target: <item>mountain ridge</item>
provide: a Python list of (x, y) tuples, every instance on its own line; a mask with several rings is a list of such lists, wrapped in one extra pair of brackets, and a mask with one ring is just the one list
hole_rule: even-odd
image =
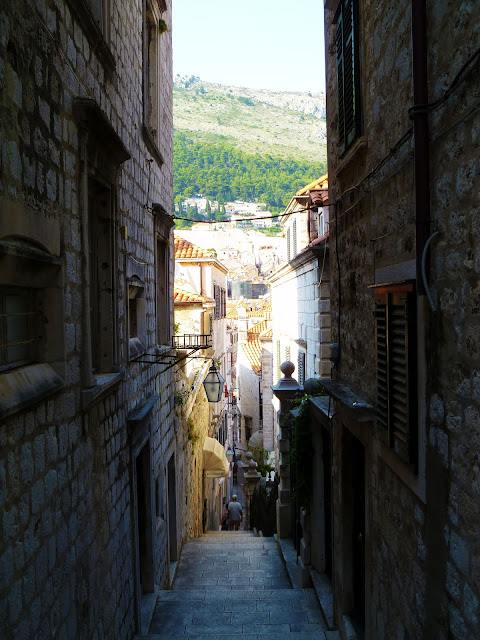
[(326, 96), (321, 93), (314, 93), (260, 89), (206, 82), (195, 76), (176, 76), (173, 89), (174, 107), (174, 130), (182, 132), (198, 141), (211, 142), (217, 139), (230, 142), (243, 151), (253, 154), (269, 155), (315, 162), (326, 162), (326, 129), (325, 114)]

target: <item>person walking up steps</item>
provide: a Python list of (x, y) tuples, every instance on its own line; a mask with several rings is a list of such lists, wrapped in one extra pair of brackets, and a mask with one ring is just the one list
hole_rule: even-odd
[(237, 495), (233, 493), (232, 500), (228, 506), (228, 512), (230, 527), (230, 531), (234, 530), (238, 532), (241, 521), (243, 521), (243, 513), (241, 504), (237, 502)]

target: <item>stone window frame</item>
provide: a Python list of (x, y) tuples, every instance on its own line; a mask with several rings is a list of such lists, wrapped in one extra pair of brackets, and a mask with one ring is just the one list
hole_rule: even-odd
[(110, 49), (111, 23), (111, 0), (67, 0), (68, 3), (80, 25), (93, 50), (102, 63), (108, 75), (113, 74), (116, 66), (115, 59)]
[(142, 355), (146, 352), (147, 342), (146, 309), (145, 282), (145, 264), (132, 256), (127, 256), (127, 285), (126, 290), (127, 298), (126, 303), (127, 315), (128, 349), (130, 361)]
[(10, 205), (2, 201), (0, 208), (3, 214), (0, 226), (0, 288), (5, 291), (23, 291), (28, 298), (29, 305), (36, 318), (35, 326), (27, 339), (32, 346), (26, 358), (3, 365), (0, 374), (0, 420), (35, 404), (63, 388), (65, 371), (65, 344), (63, 260), (50, 250), (57, 245), (60, 254), (60, 247), (54, 236), (59, 234), (46, 220), (44, 225), (38, 224), (38, 216), (18, 203)]
[(166, 0), (144, 0), (143, 33), (143, 120), (142, 131), (144, 141), (148, 149), (160, 167), (164, 164), (164, 158), (159, 147), (160, 132), (162, 116), (161, 107), (161, 90), (163, 83), (161, 56), (162, 51), (161, 44), (162, 34), (159, 29), (159, 23), (167, 9)]
[(155, 237), (155, 302), (156, 324), (156, 340), (159, 347), (165, 346), (170, 348), (171, 344), (173, 331), (172, 276), (170, 269), (173, 262), (171, 233), (175, 223), (173, 219), (160, 204), (153, 204)]
[[(93, 98), (76, 97), (73, 101), (73, 114), (78, 127), (79, 147), (79, 206), (83, 262), (82, 267), (85, 285), (82, 290), (84, 314), (82, 320), (83, 330), (82, 379), (82, 406), (85, 411), (116, 386), (124, 378), (125, 374), (120, 365), (118, 330), (118, 291), (119, 285), (117, 281), (118, 249), (120, 238), (118, 217), (117, 194), (120, 166), (132, 157), (108, 119)], [(103, 276), (110, 278), (111, 292), (104, 286), (100, 303), (102, 310), (102, 323), (111, 322), (111, 327), (105, 326), (103, 333), (104, 342), (99, 348), (105, 347), (103, 361), (99, 371), (94, 373), (92, 353), (91, 300), (93, 294), (90, 287), (89, 201), (92, 185), (103, 185), (109, 194), (110, 218), (108, 222), (111, 237), (109, 239), (109, 274)], [(103, 245), (105, 249), (107, 239)]]
[[(336, 56), (337, 109), (338, 136), (337, 141), (340, 158), (361, 135), (361, 108), (360, 85), (359, 20), (358, 0), (340, 0), (332, 23), (336, 26), (335, 36)], [(346, 114), (351, 114), (348, 118)]]

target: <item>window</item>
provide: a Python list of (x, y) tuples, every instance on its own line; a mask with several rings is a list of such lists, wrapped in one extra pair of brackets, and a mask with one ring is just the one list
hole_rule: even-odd
[(32, 310), (33, 291), (25, 288), (12, 287), (0, 289), (0, 371), (22, 365), (32, 361), (34, 357), (35, 343), (38, 339), (38, 331), (35, 330), (39, 315)]
[(170, 343), (170, 307), (169, 284), (169, 249), (166, 240), (157, 237), (156, 256), (156, 307), (157, 329), (157, 343), (160, 345), (165, 345)]
[(292, 228), (293, 242), (293, 248), (292, 253), (294, 258), (297, 254), (297, 222), (296, 218), (293, 222)]
[(341, 156), (360, 134), (360, 101), (359, 78), (358, 27), (358, 0), (341, 0), (335, 17), (336, 27), (336, 57), (337, 79), (338, 109), (338, 145)]
[(91, 177), (88, 182), (88, 218), (89, 264), (90, 344), (92, 373), (102, 373), (114, 371), (114, 337), (115, 317), (113, 291), (113, 232), (111, 191), (109, 187)]
[(214, 297), (215, 303), (214, 318), (217, 319), (225, 318), (226, 314), (226, 289), (214, 283)]
[(139, 263), (129, 256), (127, 268), (128, 270), (128, 321), (129, 343), (129, 358), (133, 359), (145, 353), (147, 337), (146, 332), (146, 315), (145, 292), (145, 285), (143, 281), (144, 264)]
[(85, 0), (96, 24), (107, 42), (109, 42), (109, 0)]
[(161, 47), (162, 27), (165, 23), (161, 16), (166, 9), (165, 0), (147, 0), (144, 23), (143, 88), (143, 129), (145, 141), (150, 151), (160, 165), (164, 163), (159, 147), (161, 120), (161, 92), (163, 81), (162, 72)]
[[(4, 417), (35, 403), (63, 387), (65, 348), (64, 335), (63, 260), (60, 256), (60, 235), (54, 225), (47, 220), (40, 222), (28, 211), (16, 208), (9, 210), (8, 204), (0, 221), (0, 423)], [(36, 237), (31, 239), (10, 234), (15, 228), (34, 228), (34, 219), (36, 224)]]
[(111, 74), (115, 68), (115, 60), (109, 48), (110, 38), (110, 4), (111, 0), (67, 0), (73, 13), (75, 18), (79, 23), (85, 36), (89, 41), (92, 48), (102, 63), (107, 74)]
[(412, 283), (388, 287), (380, 287), (376, 290), (375, 303), (375, 310), (377, 377), (377, 423), (385, 429), (389, 445), (405, 462), (417, 465), (417, 415), (416, 392), (416, 301)]

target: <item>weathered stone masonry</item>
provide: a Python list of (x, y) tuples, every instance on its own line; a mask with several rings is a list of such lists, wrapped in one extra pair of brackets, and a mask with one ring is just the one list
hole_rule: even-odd
[[(363, 445), (365, 454), (365, 632), (369, 638), (473, 637), (479, 634), (478, 601), (480, 595), (478, 529), (480, 521), (478, 352), (479, 336), (478, 296), (479, 264), (477, 247), (479, 175), (478, 169), (479, 115), (473, 99), (478, 93), (478, 56), (449, 97), (430, 112), (430, 233), (438, 231), (428, 250), (431, 267), (429, 278), (434, 311), (425, 297), (418, 297), (418, 469), (403, 463), (386, 444), (383, 427), (373, 421), (360, 423), (336, 401), (332, 430), (338, 466), (333, 479), (336, 505), (333, 530), (338, 539), (334, 550), (336, 618), (341, 625), (341, 613), (351, 612), (351, 576), (345, 551), (351, 515), (345, 505), (349, 459), (345, 451), (352, 436)], [(377, 404), (375, 345), (374, 293), (368, 285), (415, 279), (415, 208), (414, 140), (411, 134), (361, 189), (354, 187), (383, 159), (411, 126), (408, 109), (413, 105), (411, 3), (358, 3), (361, 116), (361, 135), (343, 156), (339, 156), (334, 15), (339, 3), (326, 1), (326, 19), (330, 202), (342, 201), (330, 210), (332, 318), (332, 339), (341, 344), (340, 361), (334, 375), (368, 403)], [(453, 17), (450, 2), (427, 3), (427, 49), (429, 102), (437, 101), (478, 46), (478, 8), (469, 2), (457, 3)]]
[[(135, 532), (135, 481), (138, 465), (131, 448), (136, 433), (147, 433), (151, 460), (148, 496), (158, 489), (157, 504), (166, 503), (164, 475), (167, 455), (176, 455), (172, 439), (173, 388), (171, 374), (158, 374), (162, 367), (129, 362), (127, 263), (129, 256), (144, 267), (145, 350), (153, 354), (158, 343), (157, 332), (156, 271), (155, 219), (172, 210), (171, 34), (163, 33), (158, 61), (163, 79), (157, 145), (165, 163), (155, 160), (144, 139), (142, 94), (144, 2), (112, 0), (100, 31), (86, 8), (97, 4), (75, 0), (8, 0), (0, 10), (0, 239), (10, 257), (1, 264), (15, 264), (22, 272), (33, 254), (39, 282), (32, 281), (44, 319), (57, 329), (54, 338), (46, 325), (34, 362), (41, 362), (50, 382), (21, 379), (14, 395), (4, 385), (8, 371), (0, 371), (1, 404), (0, 433), (0, 635), (5, 638), (131, 638), (139, 624), (139, 575), (149, 561), (155, 585), (168, 583), (167, 528), (161, 509), (151, 514), (153, 535), (150, 558), (140, 560), (136, 548), (143, 545)], [(114, 290), (114, 323), (102, 330), (100, 348), (111, 349), (113, 364), (107, 376), (97, 376), (95, 385), (88, 381), (88, 286), (85, 221), (88, 217), (84, 190), (92, 179), (109, 185), (111, 263), (110, 291)], [(21, 278), (0, 267), (0, 286), (25, 286)], [(87, 115), (79, 117), (75, 110), (76, 98), (88, 98)], [(152, 401), (151, 409), (138, 427), (138, 411)], [(170, 286), (173, 281), (171, 250), (166, 257)], [(168, 1), (161, 16), (171, 24), (171, 9)], [(168, 223), (163, 229), (167, 246), (173, 240)], [(122, 148), (126, 153), (119, 161), (115, 157)], [(160, 204), (155, 214), (151, 203)], [(170, 307), (168, 325), (173, 325)]]

